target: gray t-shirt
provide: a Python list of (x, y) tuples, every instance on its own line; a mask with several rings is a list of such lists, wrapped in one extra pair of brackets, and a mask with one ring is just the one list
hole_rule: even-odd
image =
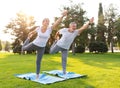
[(69, 49), (76, 36), (80, 33), (79, 32), (78, 30), (74, 30), (73, 32), (69, 32), (68, 29), (69, 28), (64, 28), (58, 31), (60, 32), (58, 33), (62, 34), (62, 38), (61, 36), (60, 40), (58, 40), (57, 45), (61, 47), (61, 48), (68, 49)]
[(48, 40), (52, 31), (51, 27), (48, 27), (46, 31), (47, 32), (42, 33), (41, 30), (41, 28), (39, 27), (37, 28), (36, 29), (37, 35), (36, 39), (33, 41), (33, 45), (34, 44), (40, 47), (45, 47)]

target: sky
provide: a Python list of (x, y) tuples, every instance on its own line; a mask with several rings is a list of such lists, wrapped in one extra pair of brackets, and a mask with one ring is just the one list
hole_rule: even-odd
[[(38, 22), (36, 23), (41, 25), (41, 22), (43, 18), (48, 17), (51, 21), (52, 22), (54, 17), (59, 17), (61, 14), (60, 8), (62, 8), (64, 6), (70, 6), (70, 1), (68, 0), (0, 0), (0, 40), (10, 41), (11, 38), (10, 34), (5, 34), (3, 33), (3, 29), (5, 29), (5, 25), (7, 25), (10, 21), (10, 19), (15, 17), (17, 12), (22, 11), (28, 15), (33, 16), (34, 16), (36, 21)], [(113, 3), (119, 10), (120, 8), (119, 6), (120, 0), (111, 0), (113, 1), (109, 0), (72, 0), (74, 4), (79, 3), (85, 3), (81, 5), (85, 11), (87, 11), (86, 15), (88, 18), (93, 17), (97, 19), (98, 13), (99, 4), (101, 1), (103, 8), (103, 10), (109, 6), (109, 4)], [(98, 20), (96, 20), (94, 20), (96, 21)]]

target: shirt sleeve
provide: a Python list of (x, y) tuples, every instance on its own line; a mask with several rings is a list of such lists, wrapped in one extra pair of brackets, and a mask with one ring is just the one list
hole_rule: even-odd
[(65, 30), (65, 28), (60, 29), (59, 32), (58, 30), (59, 34), (63, 34)]

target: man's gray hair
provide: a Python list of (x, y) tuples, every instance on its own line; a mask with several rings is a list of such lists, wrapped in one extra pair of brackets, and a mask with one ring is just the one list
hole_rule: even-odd
[(76, 24), (77, 26), (76, 22), (71, 22), (69, 25), (69, 26), (73, 24)]

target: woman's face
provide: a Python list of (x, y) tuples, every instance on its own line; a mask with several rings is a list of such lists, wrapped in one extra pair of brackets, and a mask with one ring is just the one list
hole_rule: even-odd
[(49, 20), (48, 18), (44, 18), (42, 23), (44, 26), (48, 26), (50, 21)]

